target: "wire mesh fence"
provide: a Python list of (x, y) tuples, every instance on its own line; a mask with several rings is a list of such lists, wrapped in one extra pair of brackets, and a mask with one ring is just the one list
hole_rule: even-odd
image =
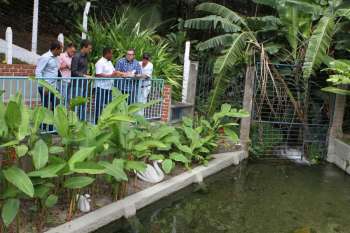
[[(305, 156), (312, 158), (320, 158), (324, 156), (327, 150), (327, 137), (330, 119), (330, 114), (329, 109), (332, 100), (329, 95), (321, 92), (320, 89), (326, 84), (317, 79), (312, 79), (307, 82), (294, 76), (294, 66), (284, 65), (275, 65), (282, 76), (284, 83), (279, 79), (265, 78), (261, 76), (258, 68), (257, 70), (254, 82), (254, 89), (251, 136), (251, 153), (259, 157), (278, 157), (297, 158), (301, 159)], [(295, 99), (294, 103), (290, 97), (291, 94)]]
[[(210, 99), (211, 93), (215, 86), (215, 76), (213, 72), (213, 61), (209, 60), (201, 60), (199, 63), (198, 75), (197, 80), (196, 99), (196, 103), (195, 108), (197, 112), (201, 114), (205, 114), (207, 109), (208, 103)], [(228, 103), (237, 108), (241, 108), (244, 92), (244, 71), (240, 69), (232, 71), (228, 75), (229, 77), (225, 84), (225, 88), (220, 95), (221, 97), (216, 104), (218, 108), (224, 103)]]

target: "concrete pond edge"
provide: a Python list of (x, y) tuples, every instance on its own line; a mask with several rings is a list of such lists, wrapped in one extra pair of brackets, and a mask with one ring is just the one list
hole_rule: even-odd
[(129, 196), (119, 201), (112, 203), (71, 221), (50, 229), (44, 233), (86, 233), (94, 231), (119, 219), (123, 217), (127, 218), (136, 215), (136, 211), (178, 191), (194, 183), (201, 183), (203, 179), (220, 171), (232, 165), (239, 165), (239, 163), (247, 157), (247, 153), (241, 150), (239, 151), (216, 154), (213, 155), (214, 159), (210, 161), (207, 166), (200, 166), (176, 176)]
[(350, 174), (350, 145), (337, 138), (330, 138), (329, 143), (328, 153), (327, 157), (327, 161), (334, 164), (344, 171), (348, 174)]

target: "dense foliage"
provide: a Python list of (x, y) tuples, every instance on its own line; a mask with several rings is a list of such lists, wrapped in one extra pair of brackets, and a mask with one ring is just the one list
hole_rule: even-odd
[(348, 60), (334, 60), (329, 63), (329, 68), (324, 70), (331, 73), (330, 77), (326, 80), (329, 81), (332, 85), (332, 86), (324, 88), (321, 90), (337, 94), (346, 95), (350, 95), (350, 92), (347, 87), (350, 83), (350, 61)]
[[(113, 101), (104, 109), (97, 125), (79, 121), (74, 112), (68, 110), (63, 106), (57, 106), (54, 113), (40, 106), (30, 110), (24, 103), (20, 94), (11, 98), (8, 103), (0, 102), (0, 146), (1, 150), (0, 159), (0, 202), (2, 227), (8, 228), (16, 217), (20, 219), (22, 201), (32, 200), (31, 205), (35, 205), (37, 232), (43, 229), (49, 209), (55, 206), (59, 202), (67, 206), (67, 220), (71, 219), (76, 210), (76, 195), (88, 189), (92, 193), (99, 184), (99, 180), (105, 180), (109, 185), (109, 191), (115, 200), (126, 196), (127, 182), (129, 178), (135, 176), (134, 172), (145, 170), (147, 161), (156, 160), (161, 160), (163, 170), (167, 173), (171, 172), (177, 164), (190, 168), (194, 164), (206, 164), (210, 158), (210, 154), (217, 147), (220, 138), (228, 138), (236, 142), (237, 136), (233, 129), (237, 124), (237, 120), (242, 117), (246, 117), (247, 113), (233, 109), (228, 105), (223, 105), (220, 112), (216, 113), (211, 120), (200, 119), (197, 123), (187, 118), (177, 127), (170, 126), (159, 122), (150, 123), (136, 113), (141, 109), (155, 103), (126, 105), (127, 95), (122, 95), (116, 88), (113, 92)], [(49, 135), (40, 133), (40, 127), (42, 123), (54, 125), (58, 136)], [(41, 84), (53, 90), (47, 83), (41, 80)], [(62, 97), (56, 92), (58, 98)]]
[[(123, 57), (126, 53), (127, 49), (132, 48), (136, 49), (136, 59), (140, 60), (144, 52), (151, 54), (151, 61), (154, 66), (153, 78), (163, 78), (166, 82), (172, 86), (175, 99), (179, 99), (181, 94), (182, 78), (182, 66), (176, 64), (168, 46), (167, 41), (156, 35), (153, 29), (142, 28), (140, 23), (138, 20), (135, 25), (128, 24), (129, 18), (124, 15), (120, 16), (115, 16), (110, 19), (104, 21), (100, 21), (96, 19), (90, 19), (89, 24), (88, 37), (91, 41), (93, 45), (93, 50), (90, 56), (90, 72), (94, 74), (94, 65), (101, 56), (103, 48), (108, 47), (113, 48), (114, 57), (113, 62), (115, 64), (117, 60)], [(80, 33), (73, 38), (76, 44), (79, 44), (80, 38)]]

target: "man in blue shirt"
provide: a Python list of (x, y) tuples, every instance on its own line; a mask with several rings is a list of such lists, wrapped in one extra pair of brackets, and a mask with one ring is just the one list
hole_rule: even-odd
[[(59, 66), (59, 62), (58, 57), (62, 51), (62, 45), (59, 41), (55, 41), (51, 43), (50, 50), (42, 55), (38, 60), (35, 72), (36, 78), (43, 78), (47, 82), (56, 88), (57, 88), (57, 81)], [(47, 108), (53, 110), (55, 105), (56, 99), (53, 93), (51, 93), (43, 87), (39, 86), (38, 89), (41, 99), (42, 105)], [(52, 130), (52, 126), (50, 126), (48, 130)], [(43, 127), (46, 129), (46, 126)]]
[(141, 67), (139, 63), (135, 58), (135, 50), (133, 49), (128, 49), (128, 50), (125, 57), (120, 59), (116, 64), (115, 66), (115, 70), (117, 71), (122, 75), (120, 76), (128, 79), (122, 80), (117, 80), (115, 81), (115, 85), (122, 93), (127, 94), (129, 95), (128, 100), (128, 105), (137, 101), (137, 95), (136, 97), (139, 87), (139, 80), (133, 79), (131, 79), (140, 76), (142, 72)]

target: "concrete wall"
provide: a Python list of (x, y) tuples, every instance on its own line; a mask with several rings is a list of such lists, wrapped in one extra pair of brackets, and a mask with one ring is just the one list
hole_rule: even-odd
[(343, 170), (350, 174), (350, 145), (344, 142), (339, 139), (334, 138), (330, 138), (329, 145), (329, 152), (327, 157), (327, 161), (331, 163), (333, 163)]

